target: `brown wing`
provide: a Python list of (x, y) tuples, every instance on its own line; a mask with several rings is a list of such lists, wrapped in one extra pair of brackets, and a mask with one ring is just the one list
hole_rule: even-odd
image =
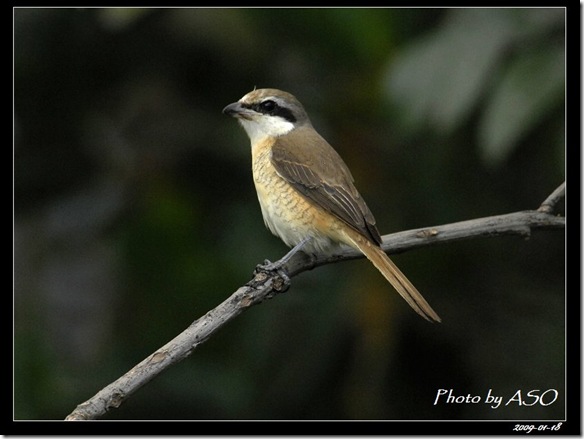
[(277, 140), (272, 150), (272, 162), (280, 176), (290, 182), (295, 189), (324, 209), (336, 216), (361, 233), (376, 244), (381, 244), (381, 239), (375, 224), (375, 220), (371, 212), (353, 184), (353, 179), (349, 170), (337, 152), (315, 131), (310, 127), (300, 127)]

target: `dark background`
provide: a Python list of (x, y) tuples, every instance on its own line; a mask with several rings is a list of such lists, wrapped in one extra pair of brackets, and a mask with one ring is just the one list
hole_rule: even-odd
[[(565, 179), (565, 8), (473, 9), (386, 8), (234, 9), (16, 8), (14, 14), (14, 419), (21, 420), (63, 419), (73, 409), (149, 355), (248, 281), (256, 263), (281, 257), (288, 249), (265, 229), (251, 178), (249, 140), (234, 120), (221, 114), (222, 108), (256, 87), (279, 87), (296, 95), (306, 108), (316, 128), (343, 156), (376, 218), (381, 234), (535, 208)], [(443, 319), (443, 324), (429, 324), (414, 313), (371, 265), (362, 260), (323, 267), (295, 278), (289, 292), (244, 313), (183, 361), (143, 388), (104, 419), (247, 419), (556, 420), (565, 417), (565, 244), (563, 231), (535, 232), (528, 240), (516, 237), (471, 240), (398, 254), (393, 258)], [(523, 398), (531, 390), (557, 390), (558, 400), (547, 406), (503, 405), (521, 390)], [(453, 390), (455, 396), (482, 396), (479, 404), (433, 404), (439, 389)], [(483, 402), (489, 389), (504, 400), (497, 410)]]

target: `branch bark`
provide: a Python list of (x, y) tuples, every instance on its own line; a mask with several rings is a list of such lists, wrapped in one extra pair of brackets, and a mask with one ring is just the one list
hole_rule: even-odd
[[(199, 345), (207, 340), (226, 324), (251, 306), (258, 304), (284, 291), (289, 287), (291, 278), (303, 272), (326, 264), (360, 258), (364, 256), (350, 248), (334, 255), (310, 257), (301, 252), (294, 255), (279, 272), (269, 272), (256, 270), (252, 279), (215, 308), (196, 320), (184, 331), (134, 367), (121, 377), (101, 390), (90, 399), (77, 406), (73, 412), (67, 416), (66, 420), (84, 420), (97, 419), (113, 408), (117, 408), (133, 393), (169, 367), (188, 357)], [(400, 232), (382, 236), (383, 240), (382, 248), (389, 254), (398, 253), (422, 247), (481, 237), (489, 237), (513, 235), (529, 238), (533, 230), (565, 229), (565, 217), (553, 215), (557, 204), (564, 196), (566, 183), (562, 183), (541, 205), (537, 210), (531, 210)]]

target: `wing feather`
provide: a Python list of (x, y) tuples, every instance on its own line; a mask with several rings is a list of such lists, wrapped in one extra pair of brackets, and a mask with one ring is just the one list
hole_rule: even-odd
[(278, 139), (272, 149), (271, 160), (278, 174), (292, 184), (295, 189), (324, 209), (339, 218), (378, 245), (382, 242), (373, 216), (363, 199), (353, 184), (353, 178), (347, 166), (333, 148), (311, 127), (300, 127)]

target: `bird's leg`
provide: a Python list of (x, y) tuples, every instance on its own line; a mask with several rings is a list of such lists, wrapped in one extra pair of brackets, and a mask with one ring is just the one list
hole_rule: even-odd
[(283, 277), (286, 283), (289, 283), (289, 278), (285, 272), (282, 268), (295, 254), (303, 248), (305, 244), (311, 240), (311, 237), (306, 237), (297, 244), (283, 257), (279, 260), (273, 263), (266, 259), (263, 264), (259, 264), (256, 268), (256, 271), (269, 271), (271, 272), (276, 271), (279, 275)]

